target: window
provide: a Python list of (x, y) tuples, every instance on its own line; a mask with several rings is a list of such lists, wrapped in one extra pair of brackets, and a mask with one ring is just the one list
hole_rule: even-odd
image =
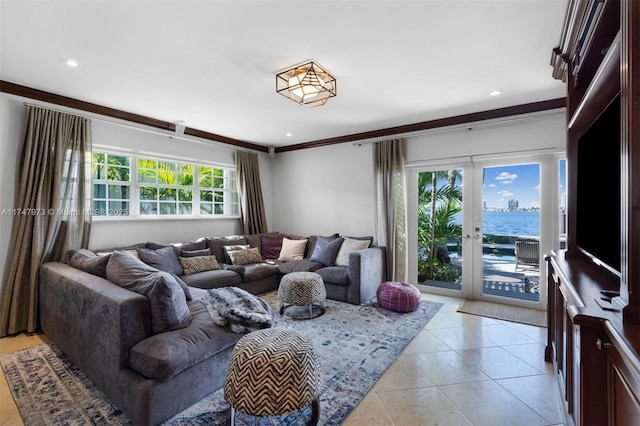
[(94, 187), (93, 202), (94, 216), (118, 216), (138, 217), (147, 216), (176, 216), (180, 217), (199, 216), (239, 216), (239, 199), (236, 187), (236, 174), (235, 170), (199, 164), (167, 161), (151, 158), (140, 158), (97, 152), (93, 152), (93, 183)]
[(130, 216), (130, 179), (131, 175), (130, 158), (125, 156), (107, 154), (105, 153), (93, 153), (92, 166), (93, 190), (93, 214), (97, 216)]

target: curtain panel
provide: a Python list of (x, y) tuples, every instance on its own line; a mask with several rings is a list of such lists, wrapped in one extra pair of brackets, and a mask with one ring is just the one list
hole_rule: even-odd
[(238, 191), (240, 199), (241, 216), (243, 229), (243, 234), (255, 234), (267, 232), (267, 225), (263, 197), (261, 188), (258, 155), (255, 153), (236, 151), (236, 162)]
[(406, 230), (406, 193), (405, 156), (406, 144), (405, 139), (393, 139), (373, 143), (374, 178), (375, 182), (375, 203), (374, 216), (376, 231), (376, 237), (378, 245), (387, 247), (387, 267), (388, 279), (395, 281), (406, 282), (408, 261), (406, 247), (407, 243)]
[(19, 154), (14, 197), (12, 233), (5, 266), (0, 304), (0, 337), (25, 331), (34, 333), (38, 326), (38, 268), (43, 262), (64, 260), (65, 253), (70, 249), (88, 246), (91, 224), (91, 121), (86, 118), (35, 106), (25, 106), (25, 118)]

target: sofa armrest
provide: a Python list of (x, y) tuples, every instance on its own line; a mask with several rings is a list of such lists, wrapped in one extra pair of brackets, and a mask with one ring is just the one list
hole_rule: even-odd
[(375, 297), (379, 285), (386, 280), (387, 275), (386, 268), (386, 248), (381, 246), (377, 246), (353, 252), (349, 256), (349, 276), (350, 282), (348, 299), (350, 303), (363, 304), (367, 303)]
[(117, 378), (118, 371), (129, 366), (129, 351), (136, 343), (151, 335), (151, 325), (150, 304), (147, 297), (121, 287), (105, 279), (82, 271), (62, 263), (50, 262), (42, 265), (39, 270), (39, 301), (40, 325), (45, 334), (100, 387), (112, 385)]

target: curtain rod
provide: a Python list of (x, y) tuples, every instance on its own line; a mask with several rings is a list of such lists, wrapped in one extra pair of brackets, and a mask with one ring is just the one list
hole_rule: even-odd
[(150, 128), (141, 127), (108, 119), (93, 115), (78, 114), (72, 111), (53, 108), (48, 106), (44, 106), (26, 102), (22, 102), (24, 106), (28, 106), (40, 108), (63, 113), (71, 113), (76, 115), (105, 123), (123, 127), (126, 128), (136, 130), (167, 137), (171, 139), (182, 140), (197, 144), (209, 146), (215, 144), (220, 148), (234, 152), (238, 149), (229, 148), (228, 144), (225, 144), (221, 142), (211, 141), (207, 142), (189, 138), (169, 132), (164, 132)]
[(489, 120), (474, 122), (470, 122), (464, 125), (457, 125), (414, 132), (397, 134), (384, 139), (377, 138), (354, 142), (353, 141), (353, 146), (360, 146), (366, 144), (370, 144), (378, 142), (382, 140), (395, 139), (403, 137), (412, 137), (426, 135), (452, 132), (464, 130), (469, 131), (479, 128), (497, 126), (505, 124), (510, 124), (514, 123), (531, 121), (540, 118), (548, 117), (563, 114), (564, 112), (559, 109), (555, 110), (534, 113), (523, 117), (515, 117), (508, 119), (504, 119), (497, 121), (489, 121)]

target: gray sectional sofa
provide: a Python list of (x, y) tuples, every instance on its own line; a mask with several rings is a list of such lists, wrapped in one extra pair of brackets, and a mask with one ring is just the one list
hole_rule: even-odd
[[(300, 237), (277, 233), (257, 235), (203, 238), (198, 240), (172, 244), (147, 243), (92, 252), (80, 250), (70, 252), (66, 263), (49, 262), (41, 266), (39, 273), (39, 300), (41, 329), (136, 425), (155, 425), (191, 405), (222, 386), (233, 348), (242, 335), (214, 324), (206, 307), (198, 299), (207, 289), (234, 285), (254, 294), (260, 294), (277, 288), (283, 274), (295, 271), (315, 271), (324, 278), (328, 297), (356, 304), (366, 303), (374, 297), (378, 286), (386, 279), (386, 255), (384, 247), (366, 247), (368, 238), (317, 237)], [(348, 245), (350, 250), (339, 250)]]

